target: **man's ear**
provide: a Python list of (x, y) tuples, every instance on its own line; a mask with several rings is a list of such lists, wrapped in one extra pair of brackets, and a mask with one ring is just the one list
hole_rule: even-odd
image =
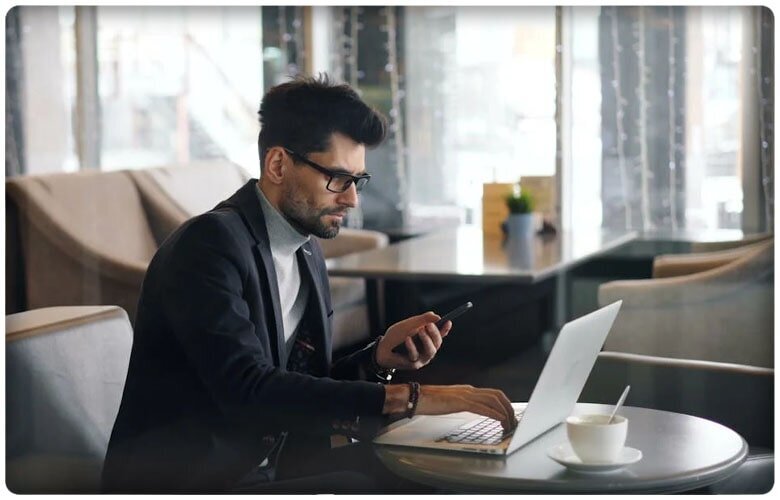
[(263, 177), (274, 184), (281, 184), (284, 176), (285, 170), (286, 155), (281, 147), (273, 147), (268, 150), (265, 159)]

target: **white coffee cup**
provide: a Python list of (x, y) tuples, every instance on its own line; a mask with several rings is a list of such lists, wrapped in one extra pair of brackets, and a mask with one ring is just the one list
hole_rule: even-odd
[(601, 414), (588, 414), (584, 415), (569, 416), (566, 420), (567, 435), (575, 454), (585, 463), (610, 463), (615, 462), (624, 446), (627, 434), (628, 420), (620, 415), (615, 415), (611, 423), (608, 423), (610, 416)]

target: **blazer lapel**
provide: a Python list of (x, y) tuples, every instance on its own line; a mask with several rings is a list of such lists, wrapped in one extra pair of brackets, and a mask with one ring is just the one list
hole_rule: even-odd
[(323, 343), (324, 350), (322, 359), (325, 363), (326, 371), (331, 363), (332, 336), (330, 330), (330, 323), (327, 316), (329, 312), (326, 308), (323, 294), (322, 285), (323, 280), (320, 274), (319, 267), (314, 261), (315, 258), (311, 249), (311, 242), (306, 242), (298, 251), (299, 257), (299, 263), (304, 263), (301, 267), (301, 272), (308, 274), (309, 282), (313, 284), (312, 296), (316, 301), (318, 316), (324, 336)]
[[(276, 365), (283, 368), (282, 363), (286, 349), (281, 311), (278, 282), (271, 254), (270, 243), (261, 205), (256, 190), (257, 179), (251, 179), (230, 198), (217, 206), (232, 206), (237, 208), (257, 243), (254, 248), (256, 262), (261, 279), (265, 278), (269, 286), (267, 291), (272, 307), (273, 318), (268, 320), (273, 321), (275, 334), (269, 331)], [(270, 331), (271, 324), (266, 325)]]

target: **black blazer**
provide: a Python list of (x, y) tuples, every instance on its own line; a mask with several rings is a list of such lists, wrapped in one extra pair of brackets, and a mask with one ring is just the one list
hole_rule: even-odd
[(149, 265), (140, 294), (128, 374), (119, 411), (111, 436), (103, 472), (103, 486), (106, 491), (221, 491), (263, 461), (278, 440), (280, 432), (301, 429), (323, 435), (333, 434), (334, 422), (380, 415), (384, 400), (384, 386), (360, 380), (370, 353), (366, 348), (331, 365), (331, 302), (327, 273), (320, 247), (313, 239), (298, 250), (302, 273), (314, 284), (310, 300), (315, 300), (321, 328), (316, 328), (317, 362), (330, 377), (316, 377), (284, 370), (284, 341), (277, 282), (263, 215), (254, 180), (250, 181), (230, 198), (208, 212), (186, 222), (163, 243)]

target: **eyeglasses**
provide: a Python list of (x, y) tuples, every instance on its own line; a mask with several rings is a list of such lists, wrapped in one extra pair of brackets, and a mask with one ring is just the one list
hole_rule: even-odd
[(322, 166), (317, 163), (312, 161), (300, 154), (284, 147), (286, 152), (308, 166), (330, 177), (326, 189), (335, 193), (342, 193), (348, 190), (354, 184), (357, 192), (360, 192), (369, 181), (371, 177), (370, 173), (357, 176), (342, 172), (337, 172)]

